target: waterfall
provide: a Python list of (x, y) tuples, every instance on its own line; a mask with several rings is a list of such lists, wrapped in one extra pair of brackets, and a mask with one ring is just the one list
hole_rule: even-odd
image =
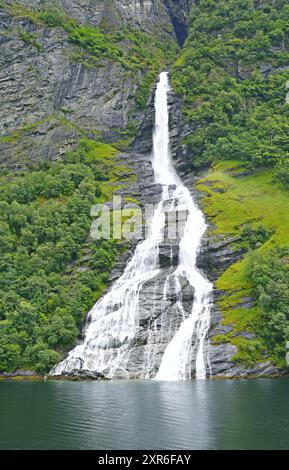
[[(207, 227), (202, 213), (195, 204), (188, 189), (183, 185), (172, 164), (169, 146), (169, 118), (167, 98), (169, 88), (168, 73), (162, 72), (160, 76), (155, 98), (155, 127), (153, 137), (153, 153), (152, 162), (155, 178), (155, 182), (163, 186), (161, 200), (154, 209), (149, 232), (146, 239), (138, 244), (123, 274), (115, 283), (109, 292), (97, 302), (88, 315), (83, 344), (78, 345), (69, 353), (68, 357), (54, 368), (51, 373), (56, 375), (76, 369), (94, 370), (102, 373), (109, 377), (121, 376), (128, 377), (132, 375), (129, 370), (130, 356), (131, 352), (136, 346), (136, 340), (139, 328), (139, 297), (145, 283), (153, 279), (160, 273), (159, 260), (159, 247), (163, 239), (166, 226), (166, 214), (171, 210), (186, 211), (187, 217), (181, 238), (176, 242), (179, 246), (179, 262), (173, 271), (169, 273), (164, 281), (164, 293), (162, 301), (166, 299), (167, 290), (173, 282), (176, 292), (184, 278), (194, 292), (194, 299), (191, 313), (186, 317), (183, 309), (181, 296), (177, 299), (176, 306), (182, 316), (182, 321), (163, 351), (159, 369), (155, 377), (158, 380), (178, 380), (191, 378), (191, 362), (195, 357), (195, 378), (206, 378), (207, 364), (205, 343), (210, 321), (210, 304), (212, 285), (197, 268), (196, 261), (202, 239)], [(148, 336), (143, 362), (143, 378), (150, 378), (149, 369), (154, 362), (157, 354), (157, 348), (152, 339), (158, 334), (157, 321), (153, 320), (151, 332)]]
[(210, 302), (212, 290), (212, 285), (197, 268), (196, 263), (201, 241), (207, 227), (202, 213), (195, 204), (188, 189), (183, 185), (172, 164), (169, 152), (167, 95), (168, 81), (167, 74), (163, 73), (160, 78), (159, 88), (156, 98), (156, 129), (154, 135), (154, 144), (153, 165), (156, 182), (163, 184), (175, 184), (174, 198), (178, 200), (179, 210), (185, 210), (189, 213), (183, 235), (179, 245), (179, 264), (173, 275), (177, 279), (184, 276), (195, 291), (194, 301), (191, 315), (182, 323), (179, 329), (165, 350), (159, 370), (155, 378), (159, 380), (179, 380), (191, 377), (190, 361), (193, 353), (192, 338), (195, 333), (196, 378), (206, 378), (206, 363), (204, 355), (204, 343), (210, 322)]

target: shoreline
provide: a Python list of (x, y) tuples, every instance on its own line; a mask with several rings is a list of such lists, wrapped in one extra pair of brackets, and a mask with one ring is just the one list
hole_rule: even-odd
[(42, 381), (46, 380), (45, 375), (38, 374), (33, 372), (34, 371), (25, 372), (27, 371), (18, 371), (14, 373), (0, 373), (0, 381)]
[[(143, 381), (144, 379), (137, 378), (133, 377), (134, 378), (120, 379), (121, 378), (114, 379), (110, 379), (106, 377), (100, 377), (96, 378), (88, 377), (82, 377), (74, 376), (76, 377), (60, 376), (50, 376), (45, 374), (43, 375), (31, 372), (18, 371), (14, 373), (0, 373), (0, 381), (13, 381), (20, 382), (18, 381), (37, 382), (55, 381), (78, 382), (106, 381), (121, 381), (125, 380), (130, 381), (132, 380)], [(253, 380), (272, 379), (270, 380), (279, 379), (289, 379), (289, 372), (285, 371), (282, 373), (281, 371), (279, 375), (265, 375), (261, 376), (255, 375), (229, 377), (223, 376), (208, 377), (204, 380), (211, 381), (230, 381)], [(194, 381), (198, 379), (192, 379), (189, 381)]]

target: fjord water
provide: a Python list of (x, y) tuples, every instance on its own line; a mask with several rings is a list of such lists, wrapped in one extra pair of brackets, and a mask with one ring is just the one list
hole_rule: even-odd
[(203, 380), (170, 382), (133, 380), (92, 382), (0, 382), (0, 449), (200, 449), (289, 449), (289, 416), (288, 397), (289, 381), (285, 379), (260, 379), (256, 380), (224, 381)]
[[(191, 378), (192, 362), (196, 362), (193, 371), (196, 378), (205, 378), (209, 369), (208, 359), (204, 349), (206, 336), (210, 321), (210, 302), (212, 285), (196, 267), (196, 261), (202, 238), (207, 227), (202, 213), (195, 204), (189, 191), (182, 183), (173, 166), (170, 153), (169, 138), (169, 116), (167, 98), (169, 88), (168, 73), (162, 72), (160, 77), (155, 96), (155, 125), (153, 137), (152, 165), (154, 171), (155, 183), (161, 185), (162, 189), (160, 201), (155, 207), (147, 238), (138, 245), (123, 274), (105, 296), (99, 300), (89, 313), (84, 342), (71, 351), (68, 357), (51, 372), (56, 375), (76, 369), (91, 370), (104, 373), (108, 377), (128, 377), (135, 372), (129, 363), (131, 350), (135, 346), (139, 325), (139, 296), (145, 282), (155, 278), (159, 271), (159, 245), (163, 240), (166, 224), (166, 213), (176, 211), (187, 213), (187, 218), (183, 232), (175, 242), (179, 245), (179, 262), (174, 271), (169, 273), (164, 281), (164, 295), (160, 302), (165, 303), (169, 286), (173, 284), (181, 292), (181, 281), (187, 282), (194, 293), (194, 300), (191, 314), (187, 317), (180, 298), (176, 304), (183, 319), (182, 324), (174, 331), (165, 348), (158, 372), (154, 378), (161, 380), (179, 380)], [(156, 360), (155, 345), (148, 339), (144, 354), (144, 361), (141, 378), (152, 378), (150, 372)], [(164, 326), (153, 330), (154, 335), (160, 334)]]

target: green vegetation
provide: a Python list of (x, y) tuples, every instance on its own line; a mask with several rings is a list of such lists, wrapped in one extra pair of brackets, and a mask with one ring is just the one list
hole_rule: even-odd
[[(284, 188), (276, 186), (272, 181), (273, 170), (248, 171), (241, 162), (226, 161), (214, 164), (205, 178), (200, 179), (197, 187), (203, 194), (203, 207), (208, 218), (214, 225), (214, 233), (220, 236), (231, 236), (236, 238), (233, 248), (238, 249), (243, 248), (246, 253), (243, 259), (229, 267), (217, 281), (217, 288), (224, 293), (218, 303), (224, 315), (224, 324), (234, 327), (225, 340), (239, 347), (235, 360), (252, 365), (256, 359), (261, 360), (268, 356), (265, 351), (269, 351), (276, 364), (284, 365), (286, 351), (285, 346), (289, 323), (288, 308), (288, 267), (286, 254), (288, 245), (289, 221), (287, 215), (289, 204), (289, 193)], [(283, 291), (279, 302), (264, 304), (265, 294), (279, 295)], [(250, 340), (239, 335), (245, 331), (258, 333), (258, 339)], [(256, 305), (244, 309), (242, 302), (253, 297)], [(277, 337), (275, 320), (283, 323), (284, 328)], [(214, 338), (216, 344), (225, 339), (219, 337)]]
[(41, 44), (38, 40), (38, 36), (36, 34), (30, 33), (24, 30), (19, 30), (19, 36), (20, 38), (25, 44), (34, 46), (39, 52), (42, 48)]
[(179, 56), (172, 73), (172, 81), (177, 92), (184, 97), (185, 112), (192, 131), (185, 141), (192, 153), (192, 165), (198, 168), (219, 160), (239, 160), (251, 168), (270, 167), (278, 166), (276, 177), (280, 182), (284, 182), (284, 171), (288, 170), (289, 118), (289, 105), (286, 101), (287, 85), (289, 78), (289, 42), (288, 38), (289, 28), (288, 22), (289, 6), (287, 0), (266, 1), (261, 3), (250, 0), (231, 0), (225, 1), (201, 0), (192, 11), (190, 33), (184, 49)]
[[(269, 248), (275, 245), (286, 246), (288, 239), (289, 222), (287, 215), (289, 200), (289, 193), (282, 187), (276, 186), (272, 181), (273, 170), (260, 170), (251, 172), (246, 169), (242, 163), (235, 161), (216, 162), (205, 177), (199, 180), (198, 188), (205, 194), (204, 207), (206, 212), (216, 225), (216, 234), (240, 235), (248, 241), (246, 247), (257, 248), (259, 243), (265, 243), (263, 247)], [(255, 233), (253, 239), (250, 229)]]
[[(191, 131), (184, 140), (192, 156), (191, 167), (199, 170), (210, 168), (206, 177), (200, 179), (198, 187), (203, 194), (203, 208), (212, 224), (211, 230), (220, 238), (231, 236), (237, 240), (230, 247), (238, 252), (242, 249), (244, 253), (243, 259), (229, 267), (217, 281), (217, 288), (224, 293), (218, 302), (224, 315), (224, 323), (232, 326), (232, 331), (224, 337), (216, 337), (215, 342), (230, 342), (239, 348), (234, 360), (251, 365), (269, 356), (278, 364), (284, 365), (289, 324), (288, 305), (288, 268), (285, 261), (288, 247), (289, 167), (289, 112), (288, 93), (289, 71), (289, 6), (286, 0), (256, 2), (252, 0), (200, 0), (192, 10), (188, 39), (172, 70), (172, 82), (176, 92), (184, 97), (184, 112)], [(250, 339), (242, 335), (244, 331), (258, 334)], [(276, 298), (279, 291), (280, 301), (269, 302), (268, 297)], [(269, 271), (270, 257), (274, 260), (271, 275)]]
[[(116, 242), (102, 240), (88, 243), (88, 234), (91, 223), (90, 210), (93, 204), (108, 200), (116, 188), (115, 183), (123, 178), (123, 173), (129, 173), (117, 162), (117, 149), (107, 144), (83, 138), (77, 150), (69, 153), (62, 160), (52, 164), (44, 162), (29, 173), (3, 175), (0, 179), (1, 196), (0, 203), (0, 249), (1, 253), (0, 268), (0, 371), (12, 371), (18, 368), (27, 368), (42, 372), (47, 370), (62, 357), (62, 353), (74, 343), (78, 333), (78, 328), (83, 321), (88, 311), (99, 297), (107, 283), (109, 273), (113, 265), (117, 247)], [(83, 270), (82, 258), (85, 254), (88, 259)]]
[(47, 122), (51, 122), (53, 124), (57, 125), (59, 124), (59, 120), (56, 115), (48, 115), (42, 119), (33, 122), (15, 130), (11, 133), (0, 137), (0, 144), (9, 142), (13, 143), (17, 143), (23, 135), (35, 130), (41, 126), (43, 124)]
[(251, 277), (259, 309), (261, 313), (258, 325), (258, 332), (270, 349), (276, 363), (284, 366), (284, 349), (287, 341), (289, 341), (289, 249), (281, 249), (272, 250), (263, 254), (257, 253), (252, 259), (252, 266)]

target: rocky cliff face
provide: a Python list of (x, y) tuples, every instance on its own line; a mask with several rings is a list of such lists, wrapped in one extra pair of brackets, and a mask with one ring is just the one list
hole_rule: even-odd
[[(118, 139), (127, 128), (131, 114), (138, 123), (141, 117), (135, 110), (135, 96), (145, 72), (141, 70), (131, 73), (119, 63), (108, 57), (94, 66), (87, 66), (84, 61), (74, 59), (80, 51), (78, 46), (69, 41), (68, 34), (62, 27), (51, 27), (38, 20), (36, 13), (54, 4), (52, 1), (26, 0), (21, 2), (1, 1), (0, 8), (0, 98), (2, 104), (0, 112), (0, 164), (17, 168), (46, 159), (55, 159), (74, 145), (81, 130), (93, 134), (97, 132), (109, 140)], [(158, 37), (161, 31), (163, 39), (173, 41), (175, 37), (168, 12), (161, 0), (92, 1), (76, 0), (60, 0), (57, 7), (80, 25), (90, 24), (95, 27), (101, 27), (108, 31), (118, 31), (127, 28)], [(123, 42), (122, 47), (128, 47)]]
[[(270, 360), (257, 363), (252, 366), (237, 363), (234, 357), (238, 351), (237, 346), (226, 342), (215, 343), (214, 338), (218, 335), (225, 335), (232, 330), (232, 326), (228, 324), (223, 324), (223, 316), (217, 302), (224, 294), (215, 286), (212, 302), (211, 317), (211, 326), (207, 346), (207, 352), (211, 368), (207, 372), (214, 377), (226, 378), (279, 376), (283, 372), (274, 366)], [(216, 235), (212, 221), (207, 220), (208, 229), (203, 241), (198, 260), (198, 266), (210, 280), (216, 284), (216, 280), (225, 272), (227, 268), (242, 258), (244, 252), (241, 247), (236, 249), (236, 243), (241, 239)], [(178, 171), (184, 182), (191, 191), (192, 195), (202, 208), (202, 195), (194, 188), (199, 178), (190, 168), (193, 157), (186, 145), (182, 144), (183, 140), (190, 132), (190, 126), (184, 121), (182, 111), (182, 99), (171, 93), (170, 100), (170, 126), (172, 154)], [(252, 307), (255, 301), (251, 298), (245, 298), (238, 307), (246, 309)], [(255, 334), (248, 331), (243, 331), (238, 334), (246, 339), (254, 339)]]

